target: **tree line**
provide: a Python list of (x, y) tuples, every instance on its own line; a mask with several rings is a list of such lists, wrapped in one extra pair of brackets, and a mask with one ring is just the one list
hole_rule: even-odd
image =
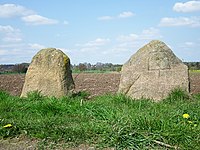
[[(82, 63), (71, 65), (71, 67), (72, 71), (76, 72), (77, 71), (96, 71), (94, 70), (103, 71), (119, 71), (117, 72), (121, 71), (121, 69), (122, 65), (119, 64), (105, 63), (98, 62), (95, 64), (88, 63), (84, 62), (86, 63)], [(29, 63), (20, 63), (22, 64), (8, 65), (0, 65), (0, 73), (26, 73), (29, 66)]]
[(121, 71), (121, 69), (122, 65), (118, 64), (106, 63), (97, 62), (96, 64), (86, 63), (86, 62), (84, 63), (80, 63), (77, 65), (75, 64), (71, 66), (72, 68), (72, 70), (77, 71), (93, 71), (97, 70), (102, 71), (117, 71), (117, 72)]
[[(95, 64), (93, 64), (85, 62), (86, 63), (82, 63), (71, 65), (71, 68), (74, 72), (79, 71), (96, 71), (94, 70), (103, 71), (115, 71), (120, 72), (121, 70), (122, 65), (120, 64), (104, 63), (98, 62)], [(20, 64), (16, 64), (12, 65), (6, 64), (8, 65), (0, 65), (0, 74), (3, 73), (26, 73), (29, 65), (29, 63), (22, 63)], [(200, 70), (200, 62), (184, 62), (188, 67), (191, 70)]]
[(0, 74), (3, 73), (26, 73), (29, 66), (29, 63), (22, 63), (20, 64), (16, 64), (12, 65), (14, 64), (8, 65), (10, 64), (6, 65), (0, 65)]
[(200, 62), (183, 62), (188, 66), (189, 70), (200, 70)]

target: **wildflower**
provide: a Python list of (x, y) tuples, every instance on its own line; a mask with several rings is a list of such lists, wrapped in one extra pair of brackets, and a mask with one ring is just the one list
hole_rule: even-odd
[(183, 114), (183, 118), (188, 119), (190, 117), (189, 114)]
[(190, 124), (194, 123), (192, 121), (188, 121), (189, 125)]
[(8, 124), (2, 127), (7, 128), (9, 128), (13, 126), (10, 124)]

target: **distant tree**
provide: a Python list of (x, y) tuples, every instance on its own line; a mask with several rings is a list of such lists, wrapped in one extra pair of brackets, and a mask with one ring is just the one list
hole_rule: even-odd
[(79, 70), (81, 71), (85, 71), (87, 68), (87, 66), (85, 64), (81, 63), (78, 65)]
[(196, 69), (199, 70), (200, 70), (200, 62), (196, 62)]
[(89, 63), (84, 63), (86, 66), (87, 70), (91, 70), (92, 65)]
[(116, 71), (119, 72), (120, 72), (122, 68), (123, 67), (119, 66), (117, 68), (116, 66)]
[(200, 70), (200, 62), (184, 62), (185, 66), (186, 64), (190, 70)]
[(0, 72), (3, 72), (3, 65), (0, 65)]
[(22, 73), (26, 73), (28, 68), (27, 64), (17, 64), (13, 66), (13, 71), (12, 69), (13, 72)]
[(91, 65), (91, 70), (96, 70), (96, 65)]
[(95, 66), (97, 70), (103, 70), (104, 64), (100, 62), (97, 62)]

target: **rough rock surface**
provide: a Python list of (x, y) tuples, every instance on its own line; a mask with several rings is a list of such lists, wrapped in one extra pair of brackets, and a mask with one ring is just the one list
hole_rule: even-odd
[(43, 49), (41, 50), (34, 56), (26, 74), (25, 81), (21, 95), (22, 96), (26, 96), (28, 92), (34, 91), (38, 91), (42, 94), (48, 96), (53, 96), (58, 97), (66, 95), (70, 91), (74, 89), (74, 82), (72, 77), (72, 73), (70, 67), (70, 60), (67, 55), (66, 55), (60, 50), (53, 48), (46, 48), (48, 49)]
[(156, 40), (154, 40), (149, 43), (140, 49), (123, 65), (122, 69), (122, 73), (118, 92), (123, 93), (135, 99), (144, 98), (149, 98), (158, 101), (166, 97), (172, 90), (176, 88), (180, 88), (188, 92), (189, 92), (189, 86), (188, 67), (183, 64), (181, 60), (177, 58), (170, 48), (163, 42)]

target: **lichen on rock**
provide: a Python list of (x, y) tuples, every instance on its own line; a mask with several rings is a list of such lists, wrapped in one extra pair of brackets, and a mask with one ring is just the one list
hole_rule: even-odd
[(69, 57), (60, 50), (59, 49), (51, 48), (46, 48), (48, 49), (43, 49), (38, 52), (33, 58), (31, 63), (29, 67), (25, 78), (25, 82), (23, 88), (21, 96), (26, 96), (28, 92), (34, 91), (38, 91), (42, 94), (48, 96), (53, 96), (58, 97), (63, 96), (67, 94), (74, 89), (74, 82), (72, 76), (72, 72), (70, 66), (70, 61)]
[(122, 69), (122, 73), (118, 92), (123, 93), (135, 99), (145, 98), (152, 99), (158, 101), (166, 97), (172, 90), (176, 88), (180, 88), (188, 92), (189, 90), (189, 86), (188, 67), (182, 63), (182, 61), (178, 58), (175, 55), (169, 47), (163, 42), (156, 40), (154, 40), (149, 43), (140, 49), (123, 65)]

